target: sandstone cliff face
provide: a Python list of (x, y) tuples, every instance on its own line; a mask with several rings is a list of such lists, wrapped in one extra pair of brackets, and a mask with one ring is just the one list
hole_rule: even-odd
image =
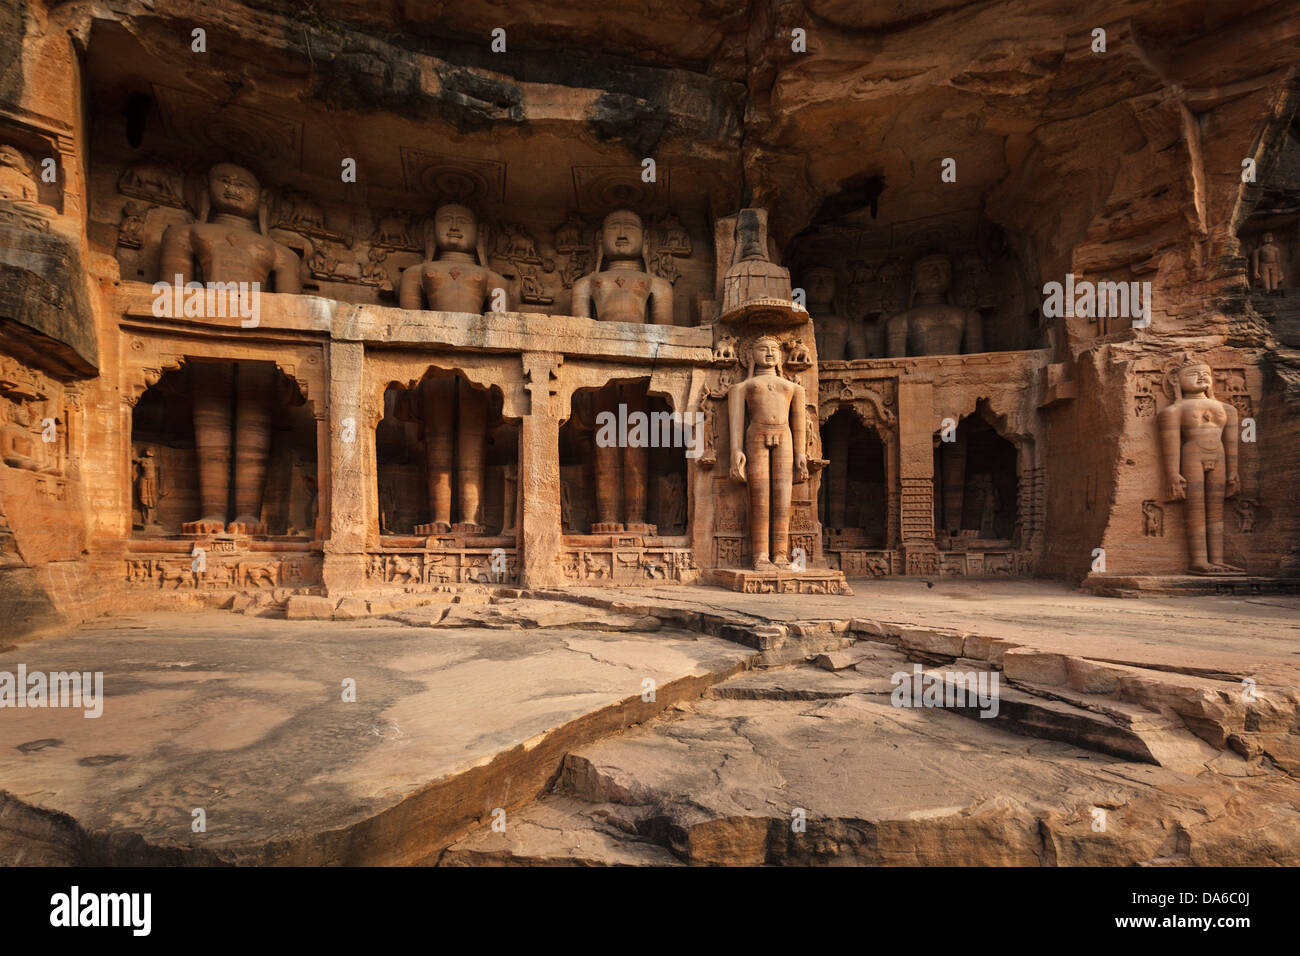
[[(1141, 504), (1159, 494), (1152, 421), (1134, 413), (1133, 378), (1141, 361), (1157, 363), (1177, 348), (1212, 349), (1253, 384), (1252, 405), (1265, 429), (1257, 453), (1258, 537), (1238, 540), (1233, 558), (1256, 572), (1291, 566), (1300, 526), (1287, 489), (1300, 485), (1300, 461), (1283, 451), (1295, 435), (1300, 366), (1280, 331), (1292, 320), (1284, 305), (1251, 299), (1246, 271), (1261, 215), (1296, 206), (1296, 18), (1289, 2), (1060, 2), (859, 4), (834, 0), (705, 0), (664, 6), (614, 0), (598, 12), (565, 3), (254, 2), (216, 6), (193, 0), (46, 3), (24, 0), (0, 10), (0, 107), (8, 127), (43, 130), (66, 158), (61, 216), (78, 233), (92, 288), (84, 341), (114, 342), (121, 275), (114, 255), (118, 211), (94, 202), (128, 160), (178, 138), (214, 159), (227, 133), (289, 180), (325, 189), (338, 184), (339, 156), (357, 157), (370, 200), (398, 205), (415, 167), (411, 156), (436, 140), (458, 159), (511, 165), (499, 188), (502, 203), (561, 211), (614, 186), (572, 171), (656, 161), (674, 198), (703, 211), (696, 232), (745, 203), (767, 207), (779, 255), (810, 235), (839, 237), (845, 248), (923, 222), (939, 233), (971, 218), (1003, 230), (1023, 270), (1023, 294), (1066, 275), (1152, 283), (1150, 328), (1107, 328), (1082, 316), (1045, 324), (1037, 341), (1079, 386), (1075, 400), (1048, 411), (1040, 448), (1047, 477), (1049, 572), (1082, 577), (1096, 547), (1106, 546), (1113, 570), (1177, 571), (1187, 560), (1173, 536), (1128, 547), (1141, 533)], [(67, 500), (87, 511), (91, 540), (129, 532), (96, 515), (123, 496), (117, 479), (102, 478), (130, 451), (105, 433)], [(85, 399), (107, 433), (115, 429), (117, 349), (105, 346), (100, 376), (87, 382)], [(192, 51), (191, 30), (206, 29), (206, 52)], [(940, 178), (944, 159), (955, 159), (955, 181)], [(506, 30), (506, 51), (491, 49), (497, 28)], [(1254, 183), (1241, 180), (1247, 158), (1258, 168)]]

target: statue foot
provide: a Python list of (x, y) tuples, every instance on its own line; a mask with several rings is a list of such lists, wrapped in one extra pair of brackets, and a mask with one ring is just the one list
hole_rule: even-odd
[(1217, 563), (1213, 565), (1215, 573), (1224, 574), (1244, 574), (1246, 570), (1224, 563)]
[(220, 534), (225, 532), (226, 524), (224, 518), (205, 517), (195, 521), (182, 523), (182, 532), (188, 534)]
[(472, 535), (479, 535), (485, 533), (486, 527), (480, 524), (469, 522), (458, 522), (451, 525), (450, 529), (452, 533)]
[(419, 535), (426, 535), (444, 534), (449, 533), (451, 529), (451, 524), (444, 522), (434, 522), (416, 525), (413, 530), (414, 534)]
[(657, 534), (657, 528), (655, 525), (646, 523), (636, 523), (630, 522), (625, 525), (626, 533), (653, 535)]
[(265, 525), (259, 520), (253, 517), (245, 515), (237, 517), (227, 525), (226, 531), (231, 534), (252, 535), (263, 535), (267, 533)]
[(596, 522), (591, 525), (591, 533), (620, 533), (624, 531), (624, 525), (616, 522)]
[(790, 562), (788, 556), (784, 553), (777, 553), (773, 559), (773, 564), (779, 569), (788, 569), (790, 566)]
[(753, 565), (753, 570), (758, 571), (773, 571), (777, 570), (776, 566), (765, 553), (755, 558)]
[(1207, 562), (1195, 562), (1189, 568), (1189, 573), (1204, 575), (1215, 573), (1215, 566)]

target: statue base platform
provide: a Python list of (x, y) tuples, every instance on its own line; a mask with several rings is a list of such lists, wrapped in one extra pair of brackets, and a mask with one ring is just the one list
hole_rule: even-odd
[(1219, 594), (1242, 595), (1290, 593), (1300, 595), (1300, 577), (1287, 577), (1239, 574), (1118, 575), (1092, 573), (1083, 580), (1080, 587), (1101, 596), (1130, 597), (1165, 594), (1176, 595), (1212, 595)]
[(808, 310), (795, 305), (792, 301), (772, 298), (762, 298), (748, 301), (733, 309), (723, 312), (718, 319), (719, 323), (725, 325), (758, 325), (766, 327), (799, 327), (810, 321)]
[(735, 569), (716, 569), (708, 572), (706, 583), (740, 592), (755, 594), (830, 594), (849, 595), (853, 593), (841, 571), (825, 569), (811, 569), (799, 572), (787, 569), (769, 570)]

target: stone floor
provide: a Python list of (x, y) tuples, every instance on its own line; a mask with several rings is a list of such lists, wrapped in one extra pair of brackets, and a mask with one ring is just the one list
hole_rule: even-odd
[[(98, 720), (67, 709), (0, 709), (0, 863), (355, 863), (412, 864), (947, 863), (1300, 863), (1300, 597), (1099, 599), (1045, 581), (859, 582), (854, 596), (803, 599), (701, 588), (593, 589), (564, 596), (505, 592), (354, 621), (293, 621), (216, 611), (119, 617), (0, 652), (0, 671), (103, 670), (106, 702)], [(988, 721), (964, 711), (891, 707), (891, 675), (918, 663), (936, 672), (995, 670), (1002, 681), (1001, 713)], [(196, 807), (206, 813), (206, 832), (191, 830)], [(348, 679), (355, 681), (356, 702), (341, 699)]]

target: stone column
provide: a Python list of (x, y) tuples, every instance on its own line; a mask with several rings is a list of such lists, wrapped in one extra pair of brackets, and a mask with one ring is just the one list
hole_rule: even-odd
[(899, 526), (906, 573), (938, 573), (938, 563), (934, 532), (933, 436), (937, 423), (934, 418), (932, 381), (901, 378), (898, 387), (900, 514)]
[(518, 481), (523, 508), (519, 539), (521, 584), (526, 587), (552, 586), (563, 583), (562, 569), (557, 559), (562, 547), (560, 469), (558, 439), (560, 425), (558, 391), (558, 369), (563, 357), (548, 353), (527, 353), (522, 356), (525, 387), (529, 394), (528, 412), (521, 418)]
[(330, 364), (329, 439), (330, 468), (329, 539), (324, 543), (323, 582), (328, 593), (365, 586), (367, 539), (377, 534), (378, 509), (376, 475), (375, 427), (382, 412), (382, 393), (379, 402), (379, 414), (367, 406), (364, 370), (364, 345), (359, 342), (333, 341), (329, 347)]

